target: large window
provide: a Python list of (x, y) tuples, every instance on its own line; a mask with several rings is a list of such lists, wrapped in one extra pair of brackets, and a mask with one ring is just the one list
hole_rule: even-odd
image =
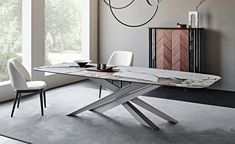
[(22, 1), (20, 0), (0, 0), (0, 21), (1, 19), (0, 26), (0, 82), (6, 81), (9, 80), (7, 70), (7, 60), (14, 57), (15, 58), (19, 58), (17, 59), (21, 60), (21, 49), (22, 45), (21, 38), (22, 14)]
[(47, 65), (65, 62), (70, 62), (76, 59), (77, 59), (81, 58), (82, 38), (82, 11), (83, 13), (82, 6), (82, 1), (84, 0), (45, 0), (45, 61)]

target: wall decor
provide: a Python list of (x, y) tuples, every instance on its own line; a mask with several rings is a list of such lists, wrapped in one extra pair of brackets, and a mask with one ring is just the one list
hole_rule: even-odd
[(148, 23), (154, 18), (158, 10), (159, 6), (159, 3), (163, 0), (156, 0), (156, 4), (152, 4), (149, 0), (146, 0), (146, 3), (151, 7), (155, 8), (155, 10), (152, 16), (147, 20), (139, 24), (129, 24), (120, 20), (116, 14), (115, 14), (113, 10), (117, 10), (124, 9), (128, 7), (134, 3), (134, 0), (133, 0), (126, 5), (119, 7), (113, 6), (111, 0), (108, 0), (108, 3), (106, 0), (102, 0), (106, 3), (105, 4), (109, 6), (111, 13), (116, 20), (123, 25), (129, 27), (140, 27), (147, 24)]
[(189, 11), (188, 15), (189, 21), (189, 27), (192, 28), (198, 28), (199, 26), (199, 15), (198, 11)]

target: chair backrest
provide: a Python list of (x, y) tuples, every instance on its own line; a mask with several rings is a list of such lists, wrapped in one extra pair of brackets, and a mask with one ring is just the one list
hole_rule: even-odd
[(32, 80), (30, 75), (26, 68), (16, 59), (14, 58), (13, 57), (12, 62), (20, 72), (23, 76), (26, 81), (31, 81)]
[(109, 59), (107, 64), (110, 65), (125, 66), (133, 66), (133, 56), (132, 52), (126, 51), (114, 51), (111, 55)]
[(20, 62), (14, 58), (11, 58), (13, 59), (8, 60), (7, 67), (11, 84), (15, 91), (16, 90), (27, 90), (28, 86), (27, 88), (26, 82), (31, 80), (31, 78), (28, 72)]

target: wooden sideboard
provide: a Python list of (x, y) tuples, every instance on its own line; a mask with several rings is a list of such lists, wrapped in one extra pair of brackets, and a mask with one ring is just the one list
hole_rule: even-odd
[(152, 27), (150, 28), (149, 29), (149, 67), (154, 68), (173, 70), (181, 71), (200, 72), (201, 70), (200, 66), (201, 58), (201, 50), (202, 44), (203, 28), (168, 28), (156, 27)]

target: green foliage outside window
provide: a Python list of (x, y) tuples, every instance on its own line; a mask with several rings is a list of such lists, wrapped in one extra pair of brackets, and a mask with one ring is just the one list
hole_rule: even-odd
[(50, 64), (50, 62), (48, 58), (48, 53), (63, 53), (67, 51), (72, 51), (78, 54), (81, 50), (82, 40), (82, 0), (46, 0), (45, 15), (45, 29), (46, 39), (45, 44), (46, 60), (46, 64)]
[(21, 6), (22, 8), (21, 0), (1, 0), (0, 3), (0, 82), (8, 80), (7, 65), (7, 63), (8, 59), (12, 58), (16, 58), (21, 59), (21, 49), (22, 45), (21, 34), (21, 30), (22, 24), (21, 19)]
[[(48, 53), (63, 53), (67, 51), (72, 51), (78, 54), (81, 50), (82, 40), (82, 0), (45, 0), (45, 45), (46, 65), (51, 63), (48, 57)], [(17, 58), (21, 61), (22, 45), (22, 0), (0, 0), (0, 82), (8, 80), (7, 65), (8, 59), (13, 58)]]

